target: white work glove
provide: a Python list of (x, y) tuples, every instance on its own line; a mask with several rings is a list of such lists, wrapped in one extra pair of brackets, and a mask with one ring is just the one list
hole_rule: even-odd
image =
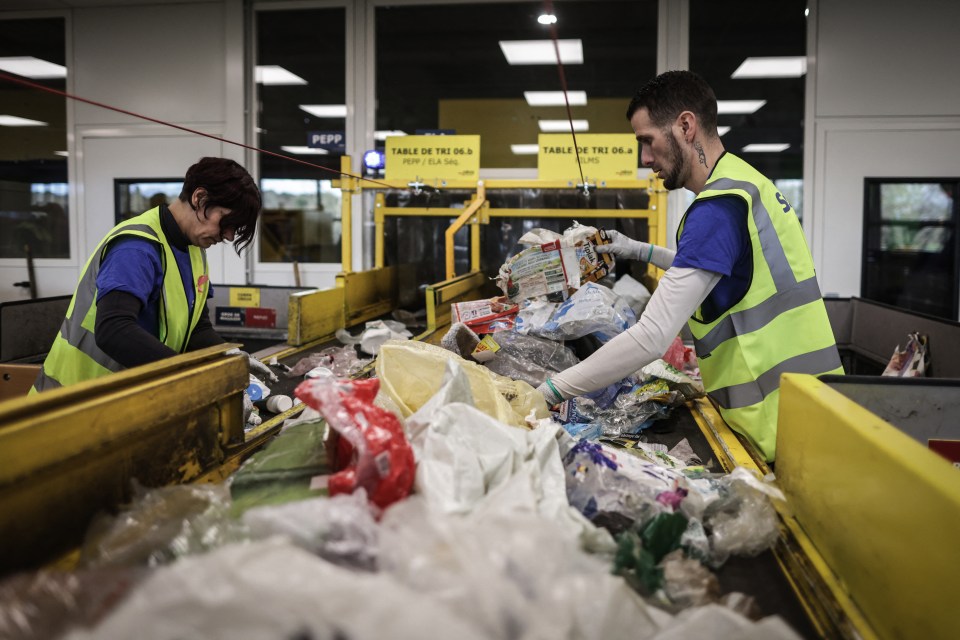
[(538, 386), (536, 390), (543, 396), (548, 407), (552, 407), (559, 404), (565, 400), (551, 383), (548, 378), (545, 382)]
[(238, 348), (227, 350), (226, 355), (242, 355), (246, 357), (248, 361), (248, 368), (251, 373), (265, 375), (271, 382), (278, 382), (279, 378), (270, 368), (248, 353), (239, 349)]
[(600, 244), (595, 247), (597, 253), (609, 253), (621, 258), (648, 261), (650, 252), (650, 244), (645, 242), (634, 240), (615, 230), (608, 230), (607, 234), (611, 238), (611, 242), (607, 244)]
[(597, 253), (609, 253), (627, 259), (639, 260), (650, 263), (659, 268), (665, 270), (671, 267), (677, 252), (667, 248), (645, 242), (634, 240), (615, 230), (608, 230), (606, 234), (613, 240), (608, 244), (600, 244), (595, 247)]

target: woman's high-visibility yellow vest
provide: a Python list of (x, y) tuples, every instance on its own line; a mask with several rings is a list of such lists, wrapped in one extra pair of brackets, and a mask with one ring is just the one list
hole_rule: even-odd
[[(702, 307), (688, 320), (706, 391), (719, 406), (724, 420), (736, 431), (747, 437), (770, 462), (775, 458), (780, 375), (786, 371), (818, 375), (843, 373), (835, 340), (816, 277), (812, 258), (795, 212), (773, 183), (741, 159), (729, 153), (724, 153), (694, 203), (721, 196), (737, 196), (745, 202), (752, 253), (752, 271), (749, 288), (743, 298), (715, 319), (704, 319)], [(678, 245), (686, 218), (685, 214), (678, 228)]]
[(204, 310), (209, 288), (207, 261), (204, 250), (192, 245), (188, 247), (191, 264), (191, 278), (196, 294), (192, 315), (189, 311), (188, 299), (174, 253), (161, 228), (159, 206), (117, 225), (100, 243), (88, 261), (67, 311), (65, 319), (32, 389), (32, 393), (96, 378), (124, 368), (96, 345), (94, 333), (96, 320), (97, 276), (109, 242), (121, 236), (136, 236), (156, 242), (161, 246), (161, 262), (164, 274), (163, 290), (159, 305), (159, 340), (177, 352), (183, 352)]

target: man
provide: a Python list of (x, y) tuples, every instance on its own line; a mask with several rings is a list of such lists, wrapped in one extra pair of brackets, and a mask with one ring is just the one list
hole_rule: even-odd
[(112, 228), (87, 262), (65, 319), (30, 393), (72, 384), (188, 351), (224, 343), (211, 324), (206, 303), (211, 291), (205, 249), (224, 240), (233, 242), (237, 254), (252, 241), (262, 204), (260, 191), (249, 173), (232, 159), (205, 157), (188, 169), (179, 198), (171, 204), (157, 206)]
[(639, 322), (579, 364), (546, 381), (539, 389), (550, 404), (602, 388), (631, 374), (662, 355), (686, 321), (692, 333), (705, 388), (728, 424), (749, 439), (769, 462), (775, 458), (780, 373), (789, 372), (815, 374), (844, 373), (815, 275), (813, 262), (795, 212), (773, 183), (744, 161), (725, 151), (718, 135), (716, 97), (706, 81), (690, 71), (672, 71), (661, 74), (639, 90), (628, 107), (627, 116), (641, 145), (641, 162), (658, 174), (668, 189), (687, 188), (697, 196), (679, 223), (676, 252), (630, 239), (617, 232), (606, 251), (622, 257), (647, 261), (667, 270)]

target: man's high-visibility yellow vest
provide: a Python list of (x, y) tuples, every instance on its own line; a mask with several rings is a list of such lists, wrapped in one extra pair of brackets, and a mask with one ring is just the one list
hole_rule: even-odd
[[(694, 202), (731, 195), (741, 198), (747, 204), (747, 221), (752, 251), (752, 274), (749, 287), (743, 298), (714, 319), (704, 318), (702, 307), (688, 320), (706, 391), (719, 406), (721, 415), (732, 428), (748, 438), (770, 462), (775, 458), (780, 375), (786, 371), (818, 375), (843, 373), (835, 340), (816, 277), (812, 258), (795, 212), (771, 181), (741, 159), (729, 153), (724, 153)], [(687, 217), (685, 213), (677, 231), (678, 244)]]

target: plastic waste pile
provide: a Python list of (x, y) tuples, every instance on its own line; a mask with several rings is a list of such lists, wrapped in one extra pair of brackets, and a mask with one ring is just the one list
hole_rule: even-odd
[[(510, 261), (500, 273), (506, 295), (451, 310), (456, 322), (439, 347), (411, 340), (391, 321), (369, 323), (360, 337), (341, 333), (343, 345), (307, 355), (285, 374), (303, 380), (294, 393), (307, 407), (224, 484), (135, 489), (133, 501), (117, 515), (100, 515), (90, 528), (74, 572), (43, 571), (0, 580), (0, 638), (71, 638), (136, 637), (140, 640), (185, 638), (480, 638), (793, 639), (798, 635), (778, 615), (763, 617), (751, 595), (723, 591), (716, 573), (731, 556), (754, 556), (769, 548), (778, 538), (778, 517), (772, 501), (784, 498), (772, 483), (740, 467), (727, 476), (708, 472), (686, 440), (671, 448), (644, 442), (641, 432), (678, 405), (702, 394), (691, 350), (677, 340), (662, 359), (590, 396), (571, 399), (552, 413), (535, 387), (547, 377), (579, 362), (570, 341), (589, 338), (599, 344), (634, 324), (643, 295), (622, 296), (598, 283), (612, 266), (589, 248), (605, 234), (578, 225), (559, 238), (540, 231), (525, 239), (541, 249)], [(371, 363), (358, 357), (357, 348), (376, 357), (375, 379), (350, 380)], [(252, 377), (248, 397), (271, 398), (269, 385)], [(572, 273), (580, 273), (571, 295), (563, 296)], [(548, 268), (560, 267), (560, 288)], [(536, 298), (520, 295), (536, 289), (547, 293)]]
[[(540, 395), (524, 382), (505, 379), (444, 349), (390, 340), (381, 346), (380, 380), (348, 381), (326, 376), (302, 382), (296, 394), (326, 417), (289, 429), (245, 463), (228, 484), (139, 489), (135, 501), (116, 516), (103, 516), (90, 530), (77, 571), (47, 572), (0, 581), (0, 637), (45, 637), (169, 639), (187, 637), (271, 638), (310, 637), (549, 638), (797, 638), (778, 616), (758, 618), (747, 595), (721, 592), (712, 570), (732, 554), (754, 554), (768, 547), (776, 534), (776, 518), (769, 499), (778, 492), (743, 469), (721, 477), (688, 465), (682, 447), (666, 452), (642, 443), (632, 451), (574, 438), (531, 399)], [(423, 374), (411, 381), (403, 365), (418, 361)], [(385, 403), (404, 407), (406, 412), (383, 409)]]
[[(496, 280), (506, 294), (501, 297), (452, 305), (453, 323), (440, 346), (483, 365), (498, 374), (539, 386), (548, 378), (580, 362), (571, 345), (601, 345), (632, 326), (651, 296), (642, 284), (626, 275), (609, 287), (604, 285), (614, 265), (610, 254), (597, 254), (594, 247), (607, 241), (607, 232), (577, 223), (561, 235), (538, 228), (522, 237), (520, 242), (531, 246), (504, 263)], [(556, 410), (558, 419), (571, 434), (590, 439), (642, 439), (642, 431), (670, 415), (674, 408), (704, 394), (692, 348), (684, 346), (678, 337), (660, 360), (598, 392), (564, 401)]]

